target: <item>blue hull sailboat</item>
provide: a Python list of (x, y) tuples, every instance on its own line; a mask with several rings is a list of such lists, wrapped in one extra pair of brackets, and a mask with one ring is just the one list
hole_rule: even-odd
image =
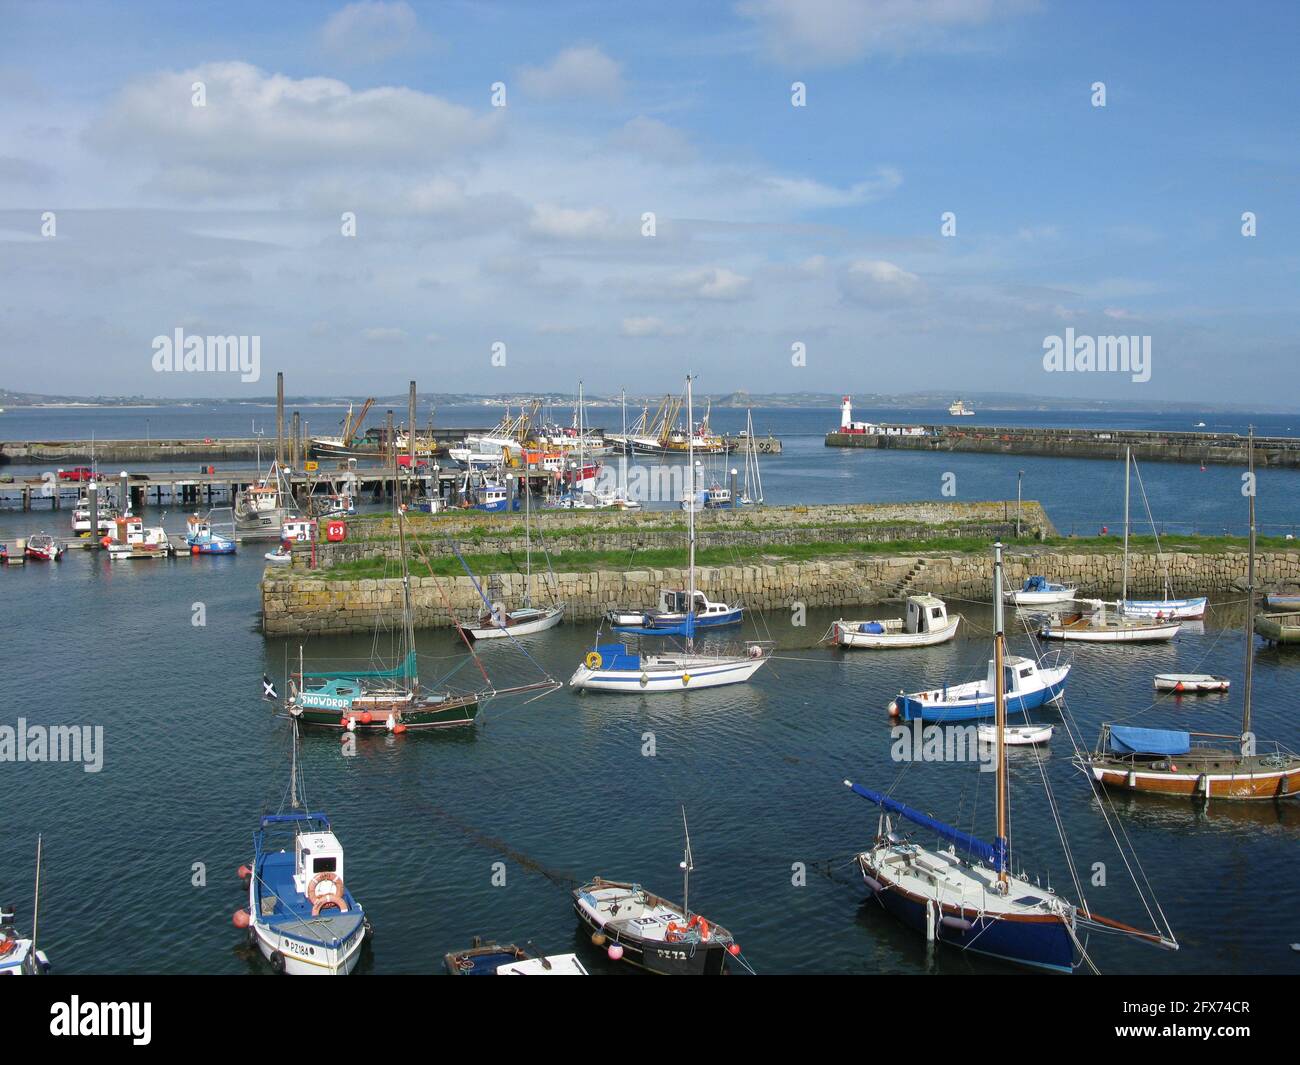
[[(1174, 949), (1178, 946), (1167, 929), (1149, 933), (1091, 913), (1085, 904), (1076, 905), (1054, 891), (1012, 872), (1006, 744), (1007, 713), (1001, 546), (995, 544), (994, 661), (996, 832), (991, 843), (883, 794), (846, 780), (847, 787), (882, 810), (874, 845), (857, 855), (856, 862), (872, 898), (906, 925), (925, 935), (928, 942), (942, 943), (1009, 962), (1051, 971), (1072, 972), (1078, 958), (1087, 957), (1080, 937), (1090, 928), (1105, 928)], [(926, 847), (895, 830), (895, 817), (933, 833), (948, 847)]]
[[(908, 721), (916, 719), (937, 722), (954, 722), (990, 719), (996, 713), (996, 660), (990, 660), (988, 675), (982, 680), (900, 695), (890, 705), (890, 714)], [(1032, 659), (1019, 656), (1008, 656), (1002, 664), (1004, 693), (1008, 712), (1021, 712), (1039, 708), (1060, 698), (1063, 694), (1071, 666), (1067, 664), (1044, 667)]]

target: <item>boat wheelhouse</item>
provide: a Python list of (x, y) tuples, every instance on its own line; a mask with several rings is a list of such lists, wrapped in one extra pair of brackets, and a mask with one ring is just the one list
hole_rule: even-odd
[(949, 617), (944, 601), (935, 596), (926, 594), (907, 596), (905, 617), (862, 621), (837, 620), (831, 626), (831, 639), (840, 647), (878, 649), (930, 646), (945, 642), (955, 637), (961, 620), (960, 615)]
[(110, 560), (123, 560), (171, 557), (175, 552), (170, 539), (162, 527), (145, 527), (139, 517), (118, 517), (116, 521), (116, 539), (105, 543)]

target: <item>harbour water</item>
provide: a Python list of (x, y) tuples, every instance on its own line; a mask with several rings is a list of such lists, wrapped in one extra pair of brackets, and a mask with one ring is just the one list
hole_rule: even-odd
[[(898, 692), (983, 674), (992, 616), (987, 604), (951, 603), (968, 620), (960, 640), (915, 652), (839, 653), (816, 646), (834, 614), (813, 611), (802, 628), (780, 614), (763, 619), (780, 650), (750, 684), (660, 697), (577, 695), (564, 688), (541, 699), (489, 701), (478, 727), (458, 734), (360, 737), (350, 757), (333, 734), (306, 734), (301, 748), (310, 804), (331, 814), (348, 855), (348, 887), (364, 904), (377, 933), (361, 969), (385, 973), (437, 972), (443, 954), (479, 935), (579, 952), (596, 972), (610, 967), (577, 930), (567, 892), (591, 874), (637, 881), (671, 898), (680, 897), (680, 806), (688, 809), (695, 860), (691, 905), (732, 930), (757, 972), (957, 972), (1007, 969), (947, 950), (933, 951), (871, 903), (849, 860), (876, 832), (876, 812), (841, 784), (846, 776), (977, 832), (991, 831), (993, 780), (970, 764), (900, 764), (892, 759), (886, 704)], [(0, 804), (8, 820), (0, 893), (30, 916), (33, 840), (45, 833), (40, 939), (60, 972), (265, 973), (229, 919), (244, 900), (234, 870), (249, 859), (258, 814), (281, 803), (288, 777), (288, 727), (261, 698), (261, 674), (281, 680), (296, 645), (262, 638), (258, 625), (261, 552), (122, 565), (85, 551), (0, 574), (8, 696), (0, 724), (102, 725), (103, 771), (88, 774), (79, 764), (0, 764)], [(1113, 808), (1184, 949), (1172, 955), (1110, 936), (1093, 936), (1090, 952), (1104, 973), (1294, 972), (1300, 803), (1200, 806), (1143, 797), (1117, 797)], [(1062, 532), (1119, 524), (1123, 470), (1096, 462), (827, 451), (819, 439), (833, 413), (799, 411), (754, 421), (787, 440), (784, 455), (763, 462), (770, 503), (939, 498), (942, 471), (956, 471), (960, 498), (1014, 498), (1016, 469), (1025, 469), (1025, 497), (1041, 499)], [(1077, 648), (1067, 703), (1088, 745), (1105, 719), (1231, 733), (1239, 726), (1243, 643), (1241, 602), (1223, 602), (1171, 645)], [(1038, 779), (1049, 778), (1088, 900), (1100, 914), (1147, 924), (1063, 729), (1046, 752), (1012, 751), (1012, 822), (1017, 864), (1077, 901)], [(1239, 470), (1160, 465), (1142, 470), (1156, 517), (1207, 532), (1243, 526)], [(1254, 721), (1259, 736), (1300, 747), (1300, 654), (1264, 650), (1256, 657)], [(566, 625), (529, 641), (530, 652), (559, 680), (566, 680), (590, 643), (591, 627)], [(1226, 673), (1234, 681), (1230, 694), (1153, 702), (1152, 674), (1171, 671)], [(1300, 522), (1294, 473), (1264, 471), (1259, 487), (1262, 524)], [(69, 514), (0, 512), (0, 537), (65, 530)], [(419, 632), (425, 675), (465, 657), (451, 633)], [(372, 656), (374, 639), (315, 640), (307, 655)], [(491, 645), (480, 652), (489, 671), (513, 649)], [(199, 425), (198, 435), (244, 431)], [(1029, 648), (1022, 630), (1012, 650)]]

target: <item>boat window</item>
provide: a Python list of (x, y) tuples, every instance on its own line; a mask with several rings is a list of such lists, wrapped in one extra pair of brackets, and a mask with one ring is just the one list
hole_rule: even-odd
[(931, 617), (936, 619), (941, 618), (943, 613), (941, 608), (936, 607), (931, 609)]
[(1027, 666), (1020, 670), (1019, 675), (1020, 677), (1025, 678), (1029, 677), (1033, 671), (1032, 667)]
[(335, 856), (314, 858), (312, 864), (312, 871), (314, 874), (323, 873), (331, 873), (336, 871), (337, 861)]

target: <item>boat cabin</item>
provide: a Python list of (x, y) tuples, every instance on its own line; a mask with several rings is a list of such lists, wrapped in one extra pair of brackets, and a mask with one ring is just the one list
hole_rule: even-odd
[(299, 893), (306, 894), (309, 885), (316, 876), (323, 873), (335, 874), (342, 882), (344, 878), (344, 861), (343, 848), (332, 831), (300, 833), (295, 837), (295, 865), (294, 886)]
[(906, 602), (905, 631), (909, 634), (922, 634), (935, 632), (946, 628), (949, 623), (945, 602), (935, 596), (926, 594), (908, 596)]
[[(688, 611), (688, 592), (684, 590), (668, 589), (661, 589), (658, 609), (660, 614), (677, 615), (685, 615)], [(698, 589), (695, 593), (695, 614), (697, 621), (730, 613), (732, 608), (724, 603), (713, 603)]]
[[(1004, 686), (1005, 693), (1008, 697), (1028, 691), (1038, 691), (1044, 686), (1039, 677), (1038, 663), (1027, 657), (1008, 655), (1003, 660)], [(995, 661), (990, 658), (986, 677), (987, 691), (993, 693), (996, 682)]]

